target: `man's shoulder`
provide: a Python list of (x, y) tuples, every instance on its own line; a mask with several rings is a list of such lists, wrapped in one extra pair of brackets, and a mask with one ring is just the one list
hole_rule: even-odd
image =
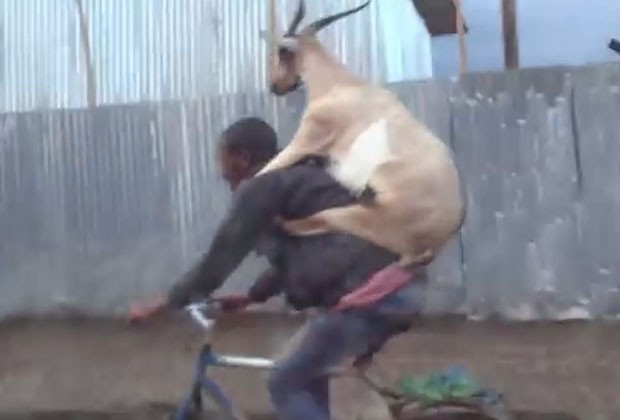
[(306, 183), (309, 181), (332, 184), (337, 185), (337, 183), (330, 175), (327, 170), (328, 162), (328, 158), (319, 156), (308, 156), (288, 168), (287, 169), (287, 178), (292, 182), (302, 182)]
[(293, 175), (302, 176), (315, 176), (323, 174), (326, 174), (326, 168), (328, 164), (328, 158), (326, 157), (310, 155), (305, 157), (291, 166), (285, 169), (289, 173)]
[(324, 173), (326, 174), (325, 168), (327, 167), (328, 158), (319, 156), (310, 155), (288, 167), (273, 170), (269, 172), (243, 180), (239, 186), (239, 189), (245, 189), (249, 186), (273, 179), (287, 179), (314, 176)]
[(303, 186), (310, 186), (317, 183), (326, 184), (336, 183), (325, 169), (327, 164), (327, 159), (319, 156), (308, 156), (290, 166), (271, 171), (249, 180), (252, 184), (261, 183), (267, 184), (277, 182), (280, 187), (287, 191), (296, 190)]
[(289, 207), (288, 202), (296, 197), (312, 195), (314, 191), (318, 188), (322, 191), (341, 188), (324, 168), (325, 161), (318, 157), (310, 156), (291, 166), (270, 171), (244, 180), (233, 194), (233, 201), (240, 205), (244, 205), (257, 201), (262, 203), (266, 200), (271, 201), (273, 205)]

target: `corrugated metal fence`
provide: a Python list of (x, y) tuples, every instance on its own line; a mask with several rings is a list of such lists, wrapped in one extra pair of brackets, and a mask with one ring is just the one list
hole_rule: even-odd
[[(51, 311), (66, 305), (103, 314), (123, 309), (131, 299), (164, 290), (205, 249), (230, 197), (218, 177), (213, 143), (220, 129), (242, 115), (261, 115), (277, 125), (283, 139), (290, 139), (302, 110), (302, 98), (296, 95), (277, 103), (270, 96), (257, 94), (214, 97), (194, 101), (103, 107), (93, 111), (75, 110), (0, 115), (0, 315)], [(620, 313), (620, 67), (611, 65), (576, 69), (539, 69), (514, 73), (469, 75), (458, 83), (407, 83), (392, 86), (406, 104), (454, 148), (467, 190), (468, 218), (461, 235), (436, 264), (429, 309), (468, 313), (475, 318), (497, 313), (514, 319), (612, 316)], [(227, 289), (243, 289), (252, 281), (259, 261), (250, 261), (228, 284)]]
[[(259, 38), (259, 31), (267, 28), (267, 0), (82, 0), (87, 18), (99, 104), (133, 103), (142, 101), (185, 100), (209, 95), (266, 91), (266, 43)], [(80, 45), (79, 23), (74, 0), (1, 0), (0, 5), (0, 112), (86, 106), (85, 66)], [(378, 82), (431, 77), (432, 65), (429, 34), (410, 0), (390, 0), (390, 2), (373, 2), (368, 10), (337, 23), (319, 35), (325, 46), (352, 70)], [(308, 20), (360, 5), (360, 0), (313, 0), (308, 2)], [(297, 0), (277, 0), (281, 29), (288, 23), (297, 4)]]

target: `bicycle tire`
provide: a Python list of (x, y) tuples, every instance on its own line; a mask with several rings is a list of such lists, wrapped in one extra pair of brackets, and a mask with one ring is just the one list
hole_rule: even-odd
[(203, 407), (201, 415), (202, 416), (195, 420), (249, 420), (247, 416), (230, 400), (230, 407), (227, 407), (226, 402), (221, 400), (221, 396), (204, 387), (203, 390), (203, 395), (206, 395), (210, 399), (217, 408), (217, 414), (206, 412)]
[(433, 404), (422, 404), (418, 401), (411, 401), (404, 403), (394, 415), (394, 420), (513, 420), (513, 416), (507, 406), (503, 401), (492, 407), (485, 407), (474, 402), (458, 401), (449, 401)]
[[(248, 418), (233, 402), (228, 400), (216, 384), (215, 387), (208, 386), (206, 380), (199, 388), (195, 388), (191, 395), (181, 407), (184, 411), (180, 420), (248, 420)], [(169, 417), (170, 420), (179, 420), (178, 411), (174, 411)], [(212, 404), (204, 404), (208, 400)]]
[[(192, 408), (185, 413), (183, 420), (246, 420), (246, 418), (242, 418), (231, 416), (226, 413), (222, 410), (209, 410), (203, 409), (199, 410), (194, 408)], [(175, 420), (175, 413), (172, 413), (168, 418), (168, 420)]]

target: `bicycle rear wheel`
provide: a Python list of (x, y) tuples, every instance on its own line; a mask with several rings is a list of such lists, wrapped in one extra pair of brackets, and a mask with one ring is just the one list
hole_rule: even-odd
[(394, 420), (513, 420), (513, 416), (504, 402), (497, 403), (492, 406), (485, 406), (477, 402), (461, 401), (448, 401), (430, 405), (428, 404), (422, 404), (418, 401), (410, 401), (401, 405), (394, 415)]

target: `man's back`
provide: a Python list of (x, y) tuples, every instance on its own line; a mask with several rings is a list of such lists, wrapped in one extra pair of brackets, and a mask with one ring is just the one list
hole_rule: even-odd
[(230, 211), (218, 230), (208, 252), (201, 259), (170, 292), (168, 299), (175, 306), (182, 306), (193, 299), (211, 295), (212, 291), (218, 288), (247, 255), (254, 249), (267, 256), (277, 272), (279, 281), (291, 304), (299, 309), (311, 306), (331, 306), (337, 303), (341, 297), (359, 286), (375, 273), (396, 260), (397, 256), (371, 243), (347, 234), (333, 234), (299, 237), (289, 236), (275, 226), (277, 218), (296, 219), (324, 209), (352, 204), (357, 199), (341, 186), (315, 160), (309, 159), (296, 165), (249, 179), (240, 185), (235, 194)]
[[(334, 306), (342, 296), (356, 288), (373, 274), (396, 260), (397, 256), (371, 243), (351, 235), (336, 233), (315, 236), (295, 237), (288, 235), (276, 228), (269, 236), (272, 245), (266, 253), (270, 261), (280, 273), (284, 283), (284, 290), (292, 304), (299, 309), (310, 306)], [(357, 199), (338, 183), (316, 162), (310, 160), (278, 172), (287, 197), (279, 209), (279, 215), (284, 219), (298, 219), (328, 208), (344, 206), (354, 203)]]

